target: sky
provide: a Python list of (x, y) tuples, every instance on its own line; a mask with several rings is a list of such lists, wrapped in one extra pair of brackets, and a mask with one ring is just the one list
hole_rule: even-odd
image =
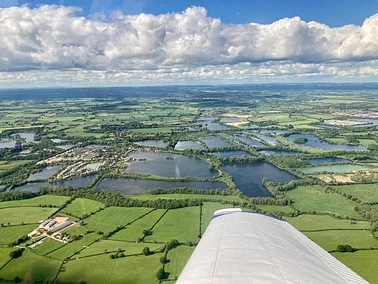
[(0, 88), (72, 86), (113, 86), (203, 84), (333, 82), (378, 82), (378, 0), (243, 0), (180, 0), (80, 0), (44, 0), (36, 1), (0, 0)]

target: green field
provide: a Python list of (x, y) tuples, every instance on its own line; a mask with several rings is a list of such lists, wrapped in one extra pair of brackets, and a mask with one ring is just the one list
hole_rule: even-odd
[(64, 208), (61, 212), (65, 213), (69, 215), (81, 218), (87, 215), (95, 212), (101, 208), (105, 208), (105, 205), (99, 202), (92, 200), (81, 198), (77, 198), (74, 200)]
[(304, 232), (304, 234), (324, 249), (328, 251), (336, 250), (337, 246), (340, 244), (344, 245), (348, 244), (357, 249), (362, 248), (378, 248), (378, 240), (374, 239), (369, 230), (326, 230), (328, 231), (310, 232)]
[(155, 200), (160, 198), (163, 199), (199, 199), (210, 200), (214, 200), (214, 202), (219, 201), (224, 201), (228, 202), (239, 201), (240, 203), (241, 199), (237, 196), (230, 195), (228, 196), (216, 195), (194, 194), (163, 194), (153, 195), (141, 194), (139, 195), (130, 195), (130, 198), (134, 199), (143, 200)]
[(19, 238), (26, 235), (32, 231), (37, 228), (38, 224), (34, 224), (30, 225), (24, 225), (12, 226), (0, 227), (0, 244), (1, 246), (10, 244), (11, 243), (15, 241)]
[(345, 173), (353, 171), (368, 170), (371, 168), (363, 166), (358, 165), (354, 165), (344, 164), (343, 165), (339, 165), (321, 166), (317, 166), (308, 168), (304, 168), (300, 170), (306, 174), (313, 174), (322, 172), (339, 173)]
[(198, 240), (199, 228), (200, 209), (196, 206), (197, 207), (191, 207), (176, 209), (169, 210), (165, 215), (154, 228), (151, 236), (147, 236), (145, 239), (146, 242), (151, 242), (155, 241), (160, 242), (164, 242), (168, 241), (172, 239), (176, 239), (181, 242), (194, 241)]
[(318, 230), (339, 229), (364, 229), (368, 230), (370, 227), (370, 222), (366, 221), (354, 221), (338, 219), (327, 215), (314, 215), (305, 214), (295, 217), (284, 217), (285, 221), (286, 220), (298, 230), (314, 230), (314, 231)]
[(0, 161), (0, 174), (3, 172), (9, 171), (26, 164), (32, 162), (31, 160), (17, 160), (13, 161)]
[(10, 223), (11, 225), (15, 225), (25, 223), (23, 224), (37, 223), (40, 221), (44, 220), (51, 215), (58, 209), (54, 208), (50, 208), (28, 207), (19, 207), (15, 208), (8, 208), (0, 209), (0, 223), (6, 224)]
[(70, 261), (64, 264), (63, 267), (64, 272), (61, 272), (58, 277), (58, 280), (66, 282), (73, 282), (84, 281), (90, 284), (93, 283), (109, 283), (109, 279), (111, 279), (111, 283), (118, 284), (130, 283), (139, 284), (156, 283), (155, 274), (161, 266), (159, 260), (162, 254), (156, 254), (149, 256), (133, 256), (115, 259), (114, 260), (110, 259), (109, 255), (104, 255), (82, 259)]
[(112, 231), (118, 227), (123, 226), (152, 210), (151, 208), (132, 208), (112, 207), (108, 207), (101, 211), (100, 211), (86, 219), (87, 227), (93, 230), (97, 231), (101, 231), (105, 233)]
[(61, 263), (60, 261), (37, 255), (27, 248), (21, 257), (11, 260), (0, 272), (0, 278), (9, 280), (13, 280), (16, 276), (22, 279), (33, 281), (41, 281), (49, 279), (53, 279), (58, 272)]
[(161, 209), (157, 209), (140, 219), (139, 219), (130, 225), (129, 225), (112, 236), (111, 235), (111, 239), (117, 240), (130, 241), (137, 241), (138, 239), (139, 238), (143, 236), (143, 230), (147, 229), (151, 229), (151, 228), (159, 219), (166, 211), (166, 210)]
[(158, 244), (150, 243), (147, 244), (126, 242), (122, 241), (106, 240), (102, 240), (97, 242), (80, 252), (81, 253), (76, 256), (80, 258), (88, 256), (93, 256), (93, 255), (115, 252), (119, 249), (121, 249), (125, 255), (131, 255), (142, 254), (143, 247), (149, 247), (151, 251), (153, 251), (162, 247), (162, 244)]
[(11, 201), (0, 202), (0, 209), (2, 208), (15, 207), (38, 207), (41, 205), (51, 205), (55, 207), (59, 207), (63, 205), (68, 199), (69, 201), (69, 197), (63, 196), (47, 195), (43, 195), (41, 196), (40, 196), (28, 199)]
[(287, 206), (283, 206), (269, 205), (256, 205), (256, 209), (257, 208), (266, 212), (273, 213), (278, 213), (289, 214), (294, 212), (294, 211), (291, 207)]
[(323, 192), (321, 186), (302, 186), (294, 189), (285, 193), (286, 197), (294, 201), (294, 205), (293, 203), (294, 208), (303, 212), (307, 212), (328, 213), (337, 214), (341, 216), (347, 216), (352, 217), (358, 219), (362, 218), (353, 210), (356, 204), (349, 200), (337, 194), (333, 193), (327, 193)]
[(378, 185), (376, 184), (355, 184), (346, 186), (341, 186), (333, 187), (337, 190), (339, 190), (354, 197), (356, 197), (362, 201), (368, 203), (377, 203), (378, 201)]
[(65, 245), (64, 243), (58, 241), (48, 237), (43, 240), (42, 244), (36, 245), (38, 246), (33, 247), (34, 252), (40, 255), (45, 255)]
[(0, 267), (2, 267), (4, 265), (11, 259), (9, 254), (13, 251), (15, 250), (12, 248), (0, 248)]
[(84, 235), (81, 239), (74, 241), (71, 242), (48, 254), (46, 255), (49, 257), (56, 259), (63, 260), (71, 257), (75, 254), (83, 249), (90, 244), (97, 240), (101, 237), (95, 233), (91, 233), (91, 234)]
[(331, 254), (362, 277), (367, 281), (372, 284), (377, 284), (378, 280), (376, 272), (376, 268), (378, 265), (378, 251), (365, 250), (367, 251), (359, 251), (352, 253), (333, 253)]
[(167, 279), (173, 279), (179, 276), (183, 269), (185, 265), (189, 259), (195, 248), (196, 247), (192, 247), (182, 245), (168, 252), (167, 258), (168, 262), (165, 266), (165, 272), (169, 274)]

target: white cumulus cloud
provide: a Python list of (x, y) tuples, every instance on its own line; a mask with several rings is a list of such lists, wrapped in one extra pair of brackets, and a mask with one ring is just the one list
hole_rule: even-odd
[(0, 76), (0, 83), (13, 72), (27, 76), (45, 71), (47, 76), (55, 70), (67, 74), (76, 74), (73, 80), (84, 81), (90, 75), (92, 79), (99, 72), (111, 74), (101, 78), (120, 80), (165, 80), (199, 77), (218, 79), (242, 79), (263, 76), (292, 76), (293, 74), (331, 76), (371, 76), (377, 75), (378, 45), (378, 14), (366, 19), (361, 26), (349, 25), (333, 29), (322, 23), (302, 21), (299, 17), (287, 18), (265, 25), (255, 23), (236, 25), (222, 23), (220, 19), (208, 17), (205, 9), (201, 7), (191, 7), (180, 13), (171, 13), (159, 15), (142, 14), (134, 15), (126, 15), (121, 12), (115, 12), (108, 19), (101, 15), (96, 15), (86, 18), (80, 15), (80, 8), (57, 6), (42, 6), (33, 10), (26, 6), (0, 9), (0, 72), (5, 73)]

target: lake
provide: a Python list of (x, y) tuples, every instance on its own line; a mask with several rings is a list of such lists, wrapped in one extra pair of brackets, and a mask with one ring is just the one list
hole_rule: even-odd
[(196, 120), (200, 121), (213, 121), (217, 119), (217, 117), (201, 117)]
[(145, 193), (153, 189), (160, 188), (160, 189), (181, 188), (188, 187), (186, 188), (201, 189), (227, 189), (227, 184), (220, 182), (213, 182), (191, 181), (158, 181), (141, 179), (123, 178), (105, 178), (97, 187), (98, 190), (109, 190), (119, 192), (122, 194), (134, 194)]
[(0, 148), (11, 148), (15, 147), (16, 141), (12, 140), (1, 140), (0, 143)]
[(309, 168), (305, 168), (301, 169), (302, 172), (306, 174), (313, 174), (322, 172), (337, 173), (345, 173), (353, 171), (366, 170), (370, 169), (368, 168), (370, 167), (359, 166), (361, 165), (343, 164), (345, 165), (339, 165), (321, 166), (317, 166)]
[(243, 136), (235, 136), (239, 139), (246, 143), (251, 145), (255, 147), (266, 147), (268, 146), (264, 144), (259, 141), (258, 140)]
[(243, 193), (245, 195), (249, 197), (269, 197), (273, 196), (270, 193), (262, 183), (264, 177), (266, 180), (280, 182), (288, 182), (299, 178), (284, 170), (280, 169), (277, 167), (269, 163), (262, 161), (253, 163), (235, 163), (229, 164), (224, 166), (225, 170), (231, 175), (234, 181), (237, 186)]
[(253, 156), (251, 154), (251, 153), (245, 151), (239, 150), (234, 150), (230, 151), (216, 152), (209, 153), (215, 155), (219, 158), (232, 157)]
[(309, 159), (309, 163), (313, 165), (329, 164), (338, 163), (349, 163), (350, 161), (346, 159), (335, 157), (327, 157), (325, 158), (315, 158)]
[(199, 143), (192, 141), (178, 141), (174, 149), (177, 150), (185, 150), (189, 149), (198, 150), (205, 150), (206, 148), (202, 145)]
[(64, 166), (59, 166), (49, 166), (45, 168), (40, 172), (33, 174), (30, 175), (27, 180), (30, 181), (32, 181), (44, 179), (48, 179), (52, 177), (60, 170), (64, 168)]
[(220, 121), (224, 123), (240, 122), (242, 121), (241, 118), (237, 117), (222, 117)]
[(53, 182), (52, 183), (46, 182), (30, 182), (20, 186), (14, 188), (14, 190), (19, 190), (37, 192), (40, 187), (43, 186), (49, 187), (60, 186), (71, 186), (75, 188), (87, 186), (91, 185), (96, 176), (97, 175), (91, 175), (93, 176), (80, 177), (72, 180), (68, 180)]
[(70, 144), (67, 144), (63, 145), (59, 145), (55, 147), (65, 150), (68, 150), (73, 148), (77, 146), (76, 145)]
[(207, 146), (207, 147), (211, 149), (216, 148), (220, 148), (224, 147), (233, 146), (227, 142), (223, 140), (218, 137), (212, 136), (214, 137), (206, 138), (200, 138), (200, 140), (204, 142)]
[(332, 144), (326, 141), (322, 141), (317, 137), (315, 135), (309, 134), (293, 134), (287, 137), (286, 137), (292, 144), (296, 138), (307, 138), (307, 142), (303, 144), (299, 144), (308, 147), (317, 148), (330, 150), (334, 150), (355, 151), (368, 151), (368, 150), (365, 146), (359, 145), (337, 144)]
[(294, 155), (305, 154), (302, 152), (297, 151), (281, 150), (262, 150), (264, 151), (260, 151), (260, 153), (268, 156), (275, 155)]
[(149, 147), (164, 148), (168, 146), (168, 143), (163, 141), (164, 140), (146, 140), (142, 141), (132, 142), (135, 144), (141, 146)]
[(280, 142), (276, 140), (276, 138), (269, 136), (261, 134), (254, 134), (254, 135), (262, 140), (266, 141), (268, 144), (273, 145), (277, 145), (281, 144)]
[(134, 152), (129, 156), (137, 160), (136, 161), (128, 162), (128, 166), (125, 172), (131, 172), (140, 173), (158, 176), (181, 178), (188, 176), (197, 177), (206, 177), (204, 178), (218, 176), (218, 171), (213, 171), (209, 170), (209, 164), (202, 160), (196, 158), (183, 155), (159, 152), (161, 153), (145, 152)]
[(358, 119), (354, 118), (350, 120), (356, 121), (369, 122), (369, 124), (363, 125), (356, 125), (352, 127), (369, 127), (378, 125), (378, 119), (372, 119), (364, 118)]

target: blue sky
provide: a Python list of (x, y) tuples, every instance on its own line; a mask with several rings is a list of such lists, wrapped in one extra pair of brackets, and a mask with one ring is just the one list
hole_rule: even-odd
[(159, 0), (37, 0), (0, 0), (0, 29), (2, 39), (0, 43), (0, 88), (55, 86), (108, 86), (186, 84), (275, 83), (326, 82), (378, 82), (378, 0), (231, 0)]
[(101, 12), (108, 15), (115, 10), (120, 10), (127, 14), (137, 14), (141, 13), (162, 14), (173, 12), (180, 12), (191, 6), (201, 6), (206, 8), (210, 17), (219, 18), (226, 23), (243, 24), (253, 22), (264, 24), (271, 23), (285, 17), (290, 17), (299, 16), (305, 21), (316, 21), (324, 23), (332, 27), (342, 26), (348, 24), (361, 25), (364, 20), (378, 12), (378, 0), (266, 0), (156, 0), (36, 0), (0, 0), (0, 7), (29, 4), (31, 8), (40, 5), (50, 5), (52, 4), (70, 6), (78, 6), (82, 8), (86, 16), (90, 14)]

